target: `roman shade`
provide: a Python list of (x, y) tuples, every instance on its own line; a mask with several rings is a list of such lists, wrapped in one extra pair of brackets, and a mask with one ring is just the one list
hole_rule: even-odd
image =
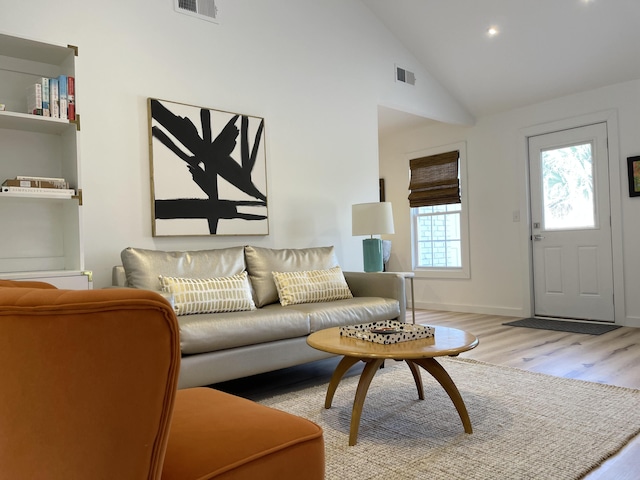
[(461, 203), (458, 174), (459, 151), (453, 151), (444, 153), (410, 160), (410, 183), (409, 187), (410, 193), (408, 199), (412, 208), (457, 203)]

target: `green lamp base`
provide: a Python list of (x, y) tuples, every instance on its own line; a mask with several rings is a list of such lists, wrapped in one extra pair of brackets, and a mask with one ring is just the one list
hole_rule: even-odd
[(382, 240), (378, 238), (369, 238), (363, 240), (363, 248), (364, 270), (366, 272), (383, 272), (383, 259)]

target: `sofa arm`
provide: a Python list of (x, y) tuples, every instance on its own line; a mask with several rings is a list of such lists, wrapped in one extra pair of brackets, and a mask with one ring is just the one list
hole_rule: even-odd
[(393, 272), (348, 272), (343, 272), (348, 285), (352, 293), (356, 297), (376, 297), (389, 298), (398, 300), (400, 309), (399, 321), (406, 321), (406, 304), (405, 281), (404, 276)]
[[(124, 267), (121, 265), (117, 265), (112, 268), (112, 287), (121, 288), (128, 288), (135, 289), (135, 287), (130, 287), (127, 282)], [(166, 292), (151, 290), (164, 298), (170, 303), (173, 308), (174, 305), (174, 299), (172, 294)]]
[(128, 286), (127, 284), (125, 271), (123, 265), (117, 265), (112, 267), (112, 286), (119, 287), (124, 287)]

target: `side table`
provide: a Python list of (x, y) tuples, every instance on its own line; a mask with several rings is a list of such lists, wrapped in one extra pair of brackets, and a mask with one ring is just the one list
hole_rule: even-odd
[(410, 279), (411, 302), (412, 319), (412, 323), (415, 324), (415, 307), (414, 284), (414, 279), (415, 275), (414, 272), (389, 272), (391, 273), (395, 273), (402, 276), (406, 279)]

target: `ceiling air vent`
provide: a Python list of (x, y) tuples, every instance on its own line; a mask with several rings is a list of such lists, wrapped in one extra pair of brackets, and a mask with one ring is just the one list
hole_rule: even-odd
[(414, 73), (396, 65), (396, 81), (403, 83), (406, 83), (411, 85), (415, 85), (415, 81), (416, 81)]
[(182, 13), (215, 23), (219, 23), (218, 14), (218, 8), (216, 7), (215, 0), (174, 0), (174, 7), (175, 11)]

